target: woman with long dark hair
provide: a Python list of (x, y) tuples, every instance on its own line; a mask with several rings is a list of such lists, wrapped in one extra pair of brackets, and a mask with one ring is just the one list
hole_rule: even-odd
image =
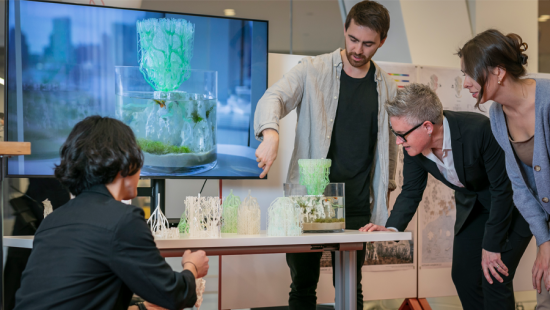
[(458, 52), (465, 77), (464, 85), (477, 100), (476, 108), (489, 101), (494, 101), (490, 109), (491, 127), (495, 137), (506, 154), (506, 169), (513, 186), (515, 204), (528, 223), (535, 237), (538, 248), (537, 257), (532, 270), (533, 287), (538, 291), (538, 309), (550, 309), (550, 299), (548, 292), (550, 288), (550, 232), (549, 228), (550, 206), (550, 80), (526, 78), (526, 68), (528, 57), (525, 53), (528, 47), (519, 35), (513, 33), (505, 35), (497, 30), (491, 29), (479, 34), (465, 44)]

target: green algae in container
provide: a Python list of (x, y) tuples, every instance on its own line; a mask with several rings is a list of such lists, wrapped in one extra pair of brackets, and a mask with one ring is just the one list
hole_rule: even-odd
[(284, 196), (293, 200), (300, 208), (303, 220), (303, 233), (333, 233), (344, 232), (345, 228), (345, 183), (330, 183), (325, 187), (322, 195), (309, 195), (309, 190), (305, 185), (286, 183), (283, 186)]
[(217, 129), (216, 114), (217, 102), (216, 97), (217, 71), (190, 70), (190, 78), (181, 84), (177, 91), (156, 91), (147, 83), (138, 67), (115, 67), (116, 117), (132, 129), (144, 154), (144, 166), (142, 170), (142, 176), (151, 176), (167, 174), (182, 176), (191, 175), (207, 171), (215, 167), (217, 160), (217, 148), (216, 133)]

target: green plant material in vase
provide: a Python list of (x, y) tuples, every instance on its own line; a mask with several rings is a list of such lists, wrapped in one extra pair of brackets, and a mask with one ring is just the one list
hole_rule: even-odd
[(186, 213), (184, 212), (181, 217), (178, 225), (178, 229), (180, 233), (189, 233), (189, 226), (187, 220)]
[(203, 120), (204, 119), (200, 116), (199, 115), (197, 111), (193, 111), (192, 114), (192, 119), (195, 124), (196, 124)]
[(184, 146), (177, 146), (171, 145), (158, 141), (149, 140), (140, 138), (137, 141), (142, 151), (152, 154), (157, 155), (174, 154), (191, 153), (191, 151), (188, 147)]

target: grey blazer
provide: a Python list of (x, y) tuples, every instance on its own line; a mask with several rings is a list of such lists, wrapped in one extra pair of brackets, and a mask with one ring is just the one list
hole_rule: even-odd
[(495, 101), (490, 108), (490, 117), (493, 134), (506, 154), (506, 168), (511, 181), (514, 193), (513, 197), (515, 204), (528, 223), (532, 232), (536, 239), (538, 247), (545, 242), (550, 240), (550, 233), (548, 223), (550, 212), (550, 101), (550, 80), (544, 79), (536, 79), (535, 111), (536, 114), (533, 159), (532, 167), (538, 194), (538, 196), (527, 186), (526, 177), (523, 172), (519, 159), (516, 157), (508, 137), (508, 131), (502, 106)]

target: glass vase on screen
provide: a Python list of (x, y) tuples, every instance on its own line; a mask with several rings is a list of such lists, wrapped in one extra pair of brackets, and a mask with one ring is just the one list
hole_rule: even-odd
[(215, 71), (192, 70), (188, 79), (181, 84), (176, 91), (155, 91), (144, 78), (138, 67), (115, 67), (116, 117), (131, 127), (144, 154), (145, 160), (142, 175), (177, 172), (183, 175), (190, 175), (210, 170), (215, 166), (217, 161), (216, 142), (217, 75)]
[(7, 159), (7, 177), (51, 177), (60, 161), (60, 149), (75, 125), (89, 116), (96, 115), (120, 119), (132, 127), (145, 154), (144, 178), (176, 178), (257, 179), (262, 170), (256, 161), (255, 152), (260, 143), (255, 137), (253, 119), (257, 104), (267, 88), (268, 25), (267, 21), (84, 5), (47, 1), (7, 0), (6, 21), (5, 135), (7, 141), (31, 142), (32, 154)]

